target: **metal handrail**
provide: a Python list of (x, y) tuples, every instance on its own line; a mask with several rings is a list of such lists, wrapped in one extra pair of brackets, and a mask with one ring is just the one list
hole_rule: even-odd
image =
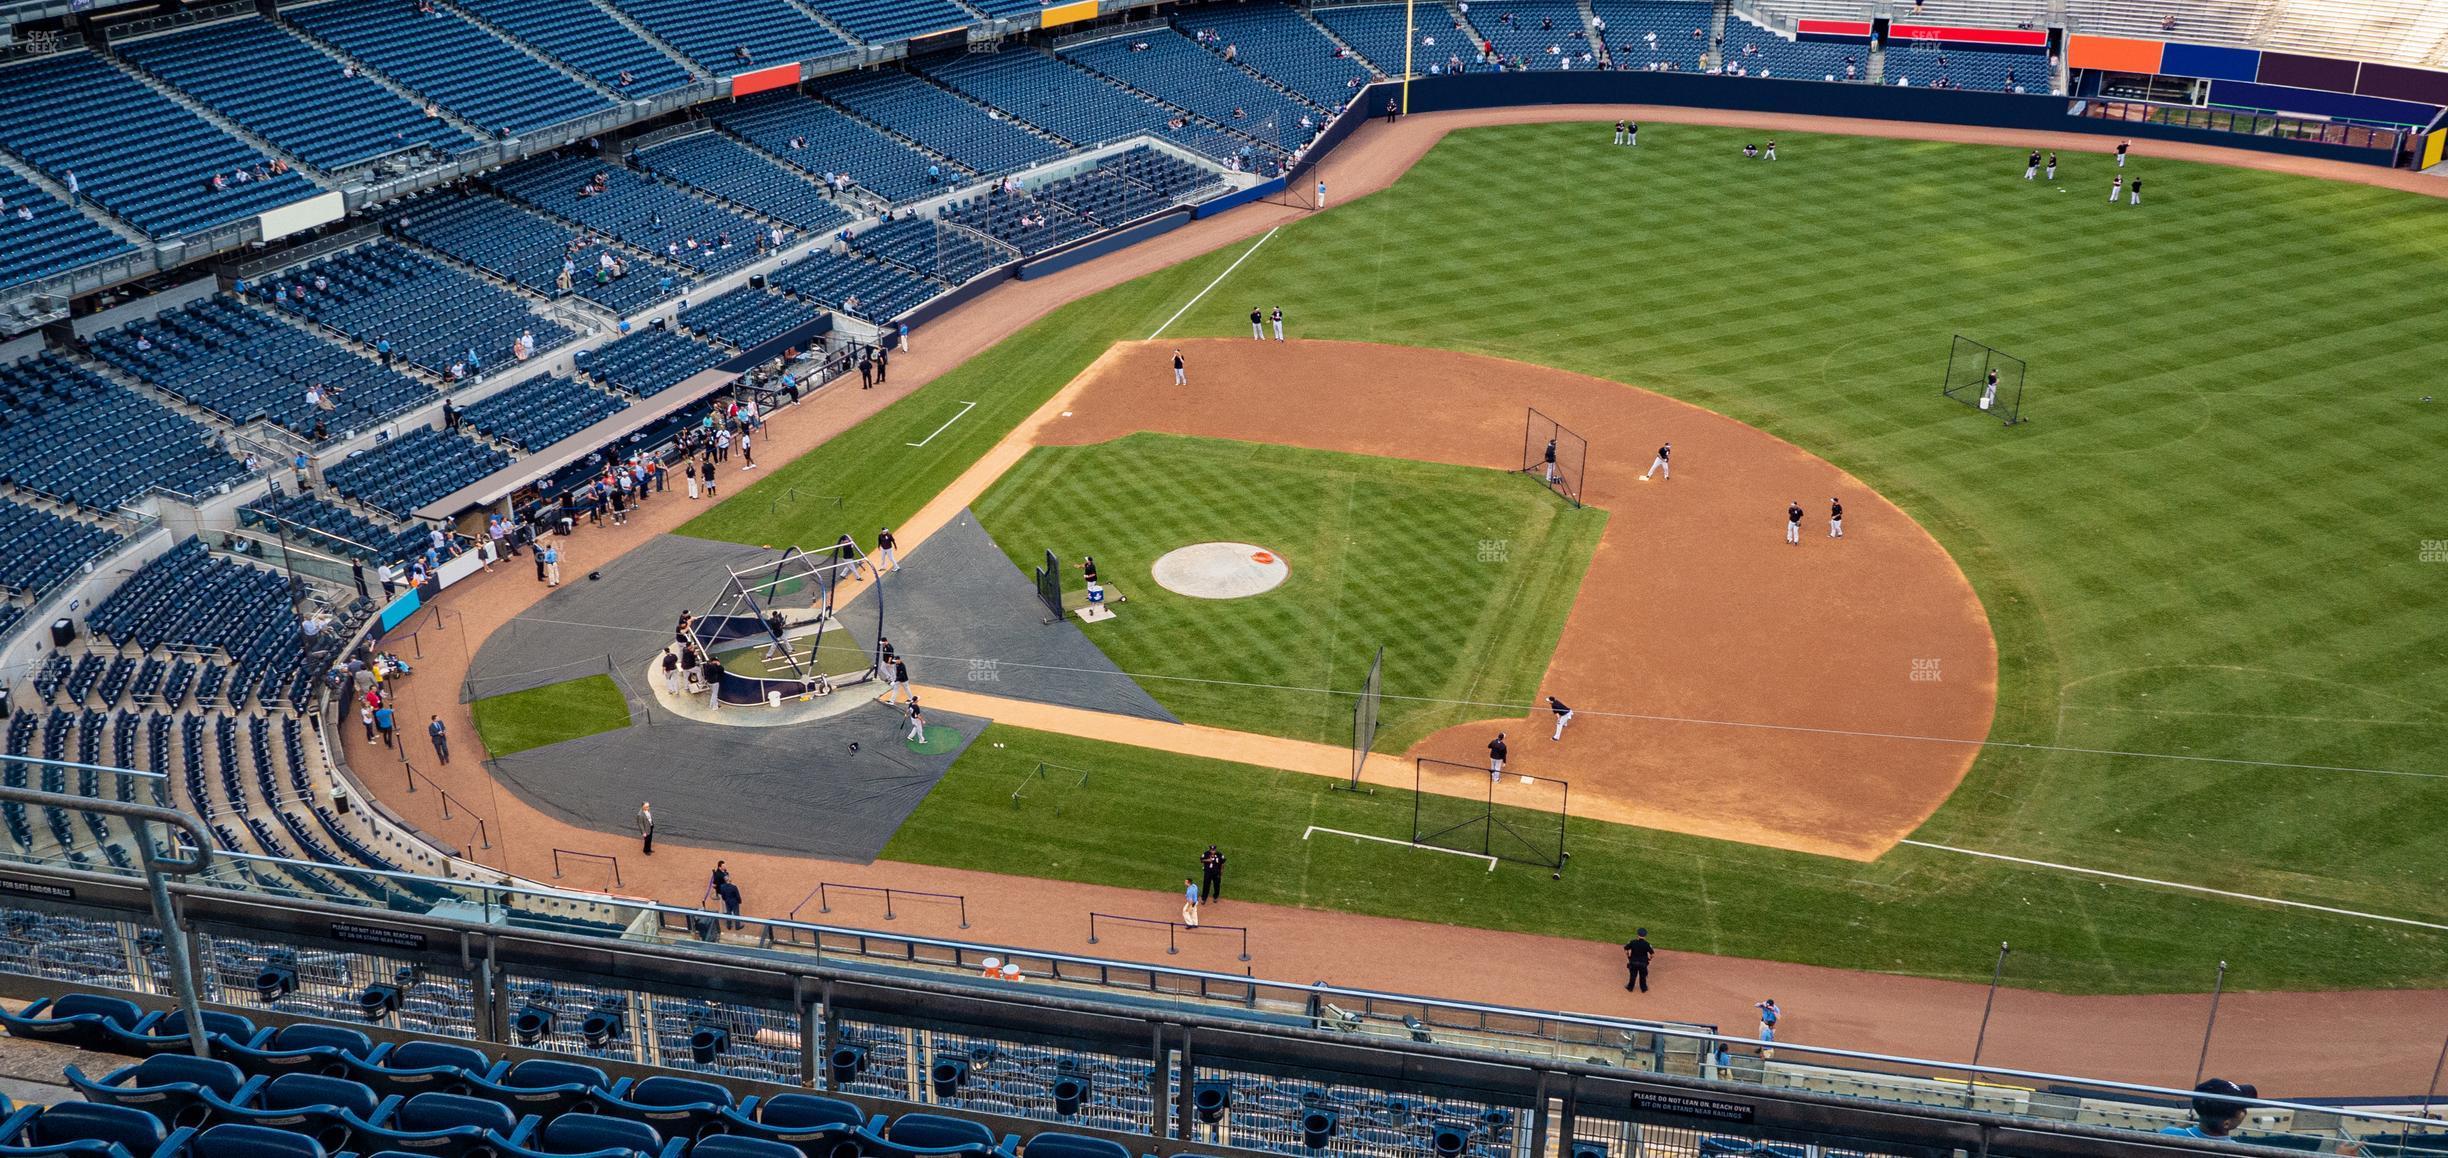
[[(564, 849), (556, 847), (551, 850), (555, 879), (562, 877), (561, 858), (565, 855), (580, 858), (604, 860), (611, 864), (614, 887), (625, 887), (620, 875), (618, 856)], [(584, 900), (590, 903), (603, 903), (600, 898), (588, 898), (564, 893), (563, 899)], [(500, 891), (512, 892), (531, 891), (518, 889), (505, 889)], [(493, 886), (477, 886), (489, 889)]]
[(1203, 932), (1235, 932), (1240, 935), (1241, 949), (1238, 959), (1244, 962), (1252, 960), (1248, 951), (1248, 928), (1239, 926), (1195, 925), (1176, 921), (1093, 912), (1089, 913), (1089, 932), (1087, 940), (1090, 945), (1100, 943), (1096, 930), (1098, 920), (1164, 926), (1168, 934), (1168, 955), (1178, 955), (1178, 935), (1180, 931)]
[(893, 907), (893, 897), (898, 896), (955, 901), (959, 907), (959, 928), (966, 929), (970, 927), (967, 920), (965, 895), (920, 891), (890, 887), (819, 881), (818, 887), (789, 912), (788, 916), (794, 919), (811, 898), (819, 902), (819, 913), (830, 913), (829, 890), (881, 893), (885, 899), (885, 920), (897, 920)]

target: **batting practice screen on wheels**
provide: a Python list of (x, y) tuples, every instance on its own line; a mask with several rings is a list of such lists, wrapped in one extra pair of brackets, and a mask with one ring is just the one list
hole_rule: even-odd
[(1576, 508), (1582, 505), (1580, 497), (1588, 450), (1587, 440), (1537, 409), (1527, 410), (1521, 471), (1539, 479)]
[(1569, 783), (1557, 778), (1513, 773), (1492, 774), (1484, 767), (1422, 757), (1415, 759), (1414, 844), (1547, 867), (1557, 879), (1569, 857), (1566, 847)]
[(1957, 335), (1953, 338), (1942, 394), (1999, 418), (2005, 424), (2010, 426), (2022, 421), (2019, 414), (2026, 368), (2024, 361), (1977, 341)]

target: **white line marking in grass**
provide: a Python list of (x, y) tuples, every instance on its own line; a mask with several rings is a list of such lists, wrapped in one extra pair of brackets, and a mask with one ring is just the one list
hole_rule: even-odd
[(977, 403), (972, 401), (962, 403), (962, 409), (922, 440), (904, 444), (910, 447), (923, 447), (933, 438), (969, 412)]
[(1901, 844), (2023, 865), (2266, 904), (2441, 931), (2448, 931), (2448, 925), (2252, 894), (2221, 890), (2208, 887), (1956, 847), (1905, 838)]
[(1499, 859), (1491, 855), (1468, 853), (1464, 851), (1440, 848), (1403, 840), (1312, 825), (1305, 829), (1302, 839), (1306, 842), (1313, 833), (1323, 832), (1360, 840), (1391, 844), (1486, 861), (1489, 873), (1494, 872)]
[(1153, 341), (1225, 279), (1274, 235), (1281, 226), (1269, 230), (1212, 281), (1151, 333), (1148, 340)]

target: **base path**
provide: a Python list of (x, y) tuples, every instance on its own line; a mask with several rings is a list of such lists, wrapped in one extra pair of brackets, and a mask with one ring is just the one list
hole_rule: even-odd
[[(1575, 431), (1600, 432), (1580, 494), (1612, 515), (1570, 613), (1542, 688), (1578, 712), (1563, 742), (1551, 743), (1552, 716), (1540, 709), (1444, 729), (1408, 753), (1477, 764), (1498, 729), (1510, 734), (1513, 770), (1570, 780), (1575, 814), (1853, 859), (1873, 859), (1924, 822), (1963, 777), (1987, 734), (1996, 688), (1996, 649), (1978, 599), (1954, 562), (1910, 517), (1840, 469), (1742, 422), (1621, 384), (1503, 359), (1357, 342), (1211, 340), (1124, 344), (1060, 396), (1066, 412), (1034, 429), (1039, 444), (1086, 444), (1147, 430), (1513, 470), (1522, 466), (1525, 409), (1534, 406)], [(1643, 481), (1657, 446), (1674, 443), (1674, 476)], [(1170, 357), (1180, 347), (1196, 370), (1191, 388), (1171, 386)], [(1806, 509), (1800, 546), (1785, 541), (1789, 499)], [(1829, 538), (1830, 497), (1846, 504), (1846, 538)]]

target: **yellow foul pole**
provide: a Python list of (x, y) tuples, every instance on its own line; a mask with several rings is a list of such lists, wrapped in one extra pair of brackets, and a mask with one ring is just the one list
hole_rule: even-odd
[(1408, 90), (1413, 71), (1413, 49), (1417, 38), (1415, 28), (1414, 13), (1416, 0), (1406, 0), (1406, 25), (1404, 67), (1400, 93), (1400, 112), (1405, 115), (1409, 114), (1408, 103)]

